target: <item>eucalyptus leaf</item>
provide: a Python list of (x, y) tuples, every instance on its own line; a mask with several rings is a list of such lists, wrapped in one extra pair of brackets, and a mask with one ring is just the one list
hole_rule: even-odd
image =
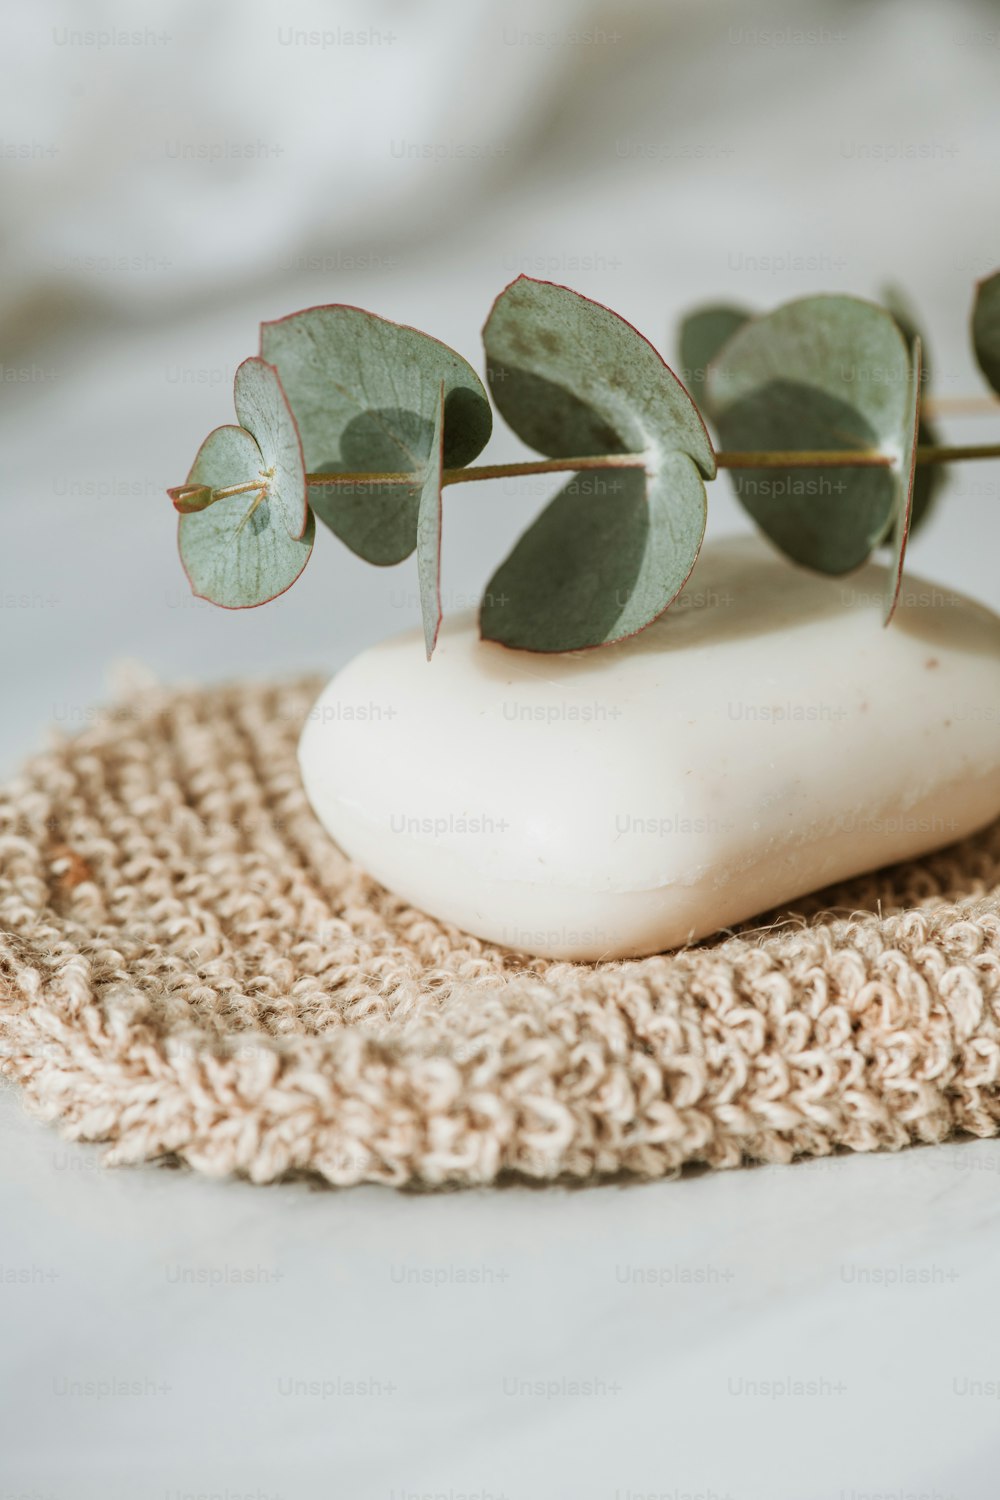
[(562, 286), (522, 276), (509, 285), (496, 300), (483, 331), (488, 379), (496, 405), (514, 431), (532, 447), (554, 458), (617, 452), (647, 453), (653, 461), (662, 453), (681, 450), (693, 458), (707, 479), (715, 476), (714, 451), (698, 410), (685, 389), (651, 344), (622, 318), (606, 307)]
[[(895, 455), (904, 446), (909, 415), (911, 362), (905, 340), (891, 314), (873, 304), (844, 295), (804, 297), (747, 323), (727, 341), (708, 372), (708, 397), (726, 449), (766, 452), (782, 450), (875, 450)], [(879, 467), (773, 468), (732, 471), (736, 494), (763, 531), (794, 561), (827, 574), (842, 574), (860, 565), (885, 535), (894, 511), (895, 481), (892, 469)]]
[(482, 637), (511, 647), (543, 652), (562, 652), (603, 645), (638, 633), (664, 611), (676, 596), (676, 559), (686, 540), (675, 529), (679, 509), (705, 526), (705, 490), (701, 474), (689, 455), (677, 452), (664, 455), (658, 482), (649, 485), (642, 469), (621, 469), (599, 474), (581, 473), (564, 486), (524, 535), (488, 583), (480, 610)]
[[(894, 318), (912, 352), (914, 343), (919, 339), (922, 352), (921, 392), (924, 397), (929, 393), (931, 382), (931, 367), (927, 352), (927, 343), (921, 331), (910, 300), (899, 287), (889, 286), (883, 290), (883, 302)], [(948, 470), (942, 465), (921, 465), (916, 470), (913, 491), (910, 531), (914, 533), (928, 520), (939, 497), (949, 478)], [(921, 411), (918, 434), (918, 445), (935, 446), (941, 441), (936, 427)], [(894, 523), (890, 519), (890, 532)]]
[(977, 283), (973, 310), (972, 329), (976, 358), (986, 378), (994, 391), (1000, 393), (1000, 269)]
[[(933, 513), (941, 493), (946, 487), (951, 477), (949, 470), (944, 466), (923, 464), (916, 468), (914, 483), (911, 524), (911, 532), (915, 532), (925, 525)], [(918, 445), (937, 446), (941, 440), (937, 427), (931, 420), (921, 414), (918, 431)]]
[[(232, 610), (264, 604), (283, 592), (298, 578), (310, 556), (314, 538), (314, 521), (308, 513), (303, 537), (293, 539), (261, 484), (260, 489), (220, 498), (204, 509), (180, 516), (178, 532), (180, 556), (195, 594)], [(217, 489), (258, 479), (265, 461), (255, 438), (243, 428), (226, 426), (215, 429), (203, 442), (187, 481)]]
[(750, 319), (751, 315), (747, 310), (729, 305), (717, 304), (698, 308), (685, 316), (680, 326), (679, 346), (681, 370), (680, 374), (691, 396), (701, 409), (711, 414), (706, 385), (708, 367), (731, 336)]
[[(314, 484), (309, 486), (309, 501), (316, 515), (355, 555), (376, 566), (390, 566), (403, 562), (415, 549), (421, 490), (420, 484), (416, 479), (410, 484), (356, 482), (349, 485), (325, 486)], [(326, 464), (314, 472), (353, 472), (349, 465), (337, 466)]]
[(910, 377), (904, 438), (895, 475), (896, 484), (890, 538), (893, 555), (889, 571), (889, 582), (884, 611), (884, 624), (889, 625), (897, 606), (901, 587), (906, 549), (912, 523), (916, 469), (916, 451), (920, 426), (920, 406), (922, 390), (922, 345), (919, 335), (913, 339)]
[(442, 481), (445, 390), (442, 382), (432, 438), (432, 446), (421, 488), (417, 526), (417, 569), (426, 654), (430, 661), (438, 637), (442, 616), (440, 584), (442, 515)]
[(416, 548), (422, 484), (432, 452), (441, 385), (445, 388), (443, 462), (446, 467), (462, 467), (478, 455), (490, 436), (493, 418), (485, 390), (471, 366), (454, 351), (428, 335), (354, 307), (331, 305), (313, 308), (261, 326), (261, 354), (277, 367), (301, 435), (307, 470), (313, 473), (406, 473), (413, 477), (405, 483), (359, 482), (349, 487), (311, 485), (308, 497), (318, 517), (360, 557), (382, 566), (402, 561)]
[(912, 347), (915, 340), (920, 337), (922, 352), (921, 390), (926, 393), (932, 381), (932, 365), (928, 352), (927, 341), (917, 315), (913, 301), (907, 292), (896, 283), (889, 283), (882, 288), (881, 295), (882, 304), (892, 315), (904, 337), (908, 347)]
[(215, 428), (202, 443), (185, 483), (167, 490), (180, 514), (200, 512), (215, 501), (215, 489), (259, 479), (263, 488), (264, 481), (260, 473), (264, 460), (256, 441), (243, 427), (230, 424)]
[(293, 538), (302, 538), (309, 520), (303, 452), (299, 434), (276, 369), (262, 359), (251, 356), (237, 368), (234, 385), (234, 403), (239, 425), (253, 435), (261, 452), (263, 469), (268, 475), (268, 500), (271, 511)]
[(563, 287), (521, 276), (497, 298), (484, 329), (488, 380), (498, 408), (515, 431), (532, 446), (553, 458), (634, 453), (644, 461), (634, 467), (587, 472), (570, 481), (520, 540), (488, 585), (480, 616), (483, 636), (508, 646), (548, 652), (593, 646), (635, 634), (670, 605), (690, 575), (704, 535), (706, 506), (703, 478), (715, 476), (715, 455), (696, 406), (653, 347), (624, 320), (605, 307)]

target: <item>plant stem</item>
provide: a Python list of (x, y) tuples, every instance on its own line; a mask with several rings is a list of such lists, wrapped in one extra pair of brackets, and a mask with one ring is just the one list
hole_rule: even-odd
[(179, 486), (170, 492), (177, 501), (182, 501), (195, 494), (211, 490), (212, 498), (211, 503), (221, 499), (244, 493), (259, 491), (263, 494), (267, 487), (266, 482), (258, 480), (214, 489), (201, 483), (193, 483)]
[(445, 470), (441, 479), (445, 485), (465, 482), (467, 478), (473, 481), (525, 476), (535, 474), (641, 468), (645, 466), (645, 456), (641, 454), (625, 453), (617, 454), (548, 459)]
[(923, 415), (931, 417), (941, 416), (990, 415), (996, 413), (1000, 407), (1000, 397), (993, 394), (973, 397), (926, 397), (921, 404), (921, 411)]
[[(620, 454), (580, 456), (563, 459), (543, 459), (503, 464), (474, 466), (443, 470), (442, 485), (548, 473), (645, 467), (644, 454), (625, 453)], [(308, 485), (322, 485), (420, 484), (423, 476), (415, 472), (362, 472), (306, 474)]]
[[(446, 469), (441, 477), (444, 485), (550, 473), (575, 472), (644, 467), (646, 458), (641, 454), (592, 455)], [(716, 455), (717, 467), (729, 469), (779, 468), (889, 467), (895, 462), (892, 457), (876, 450), (782, 451), (719, 451)], [(421, 482), (421, 475), (413, 472), (361, 472), (307, 474), (307, 482), (312, 486), (368, 486), (374, 484), (416, 485)], [(1000, 445), (946, 446), (921, 446), (917, 450), (917, 465), (945, 463), (976, 459), (1000, 458)]]
[(249, 493), (253, 491), (262, 491), (267, 488), (266, 483), (260, 479), (216, 489), (214, 493), (216, 499), (225, 498), (243, 493)]
[(942, 445), (917, 447), (917, 464), (937, 464), (967, 460), (986, 459), (1000, 457), (1000, 447), (994, 444), (980, 445), (952, 446)]
[[(590, 455), (448, 469), (443, 471), (442, 485), (521, 477), (539, 474), (644, 468), (645, 455), (627, 452), (623, 454)], [(718, 451), (715, 458), (719, 469), (893, 467), (893, 457), (876, 450), (784, 450), (780, 451)], [(360, 487), (375, 485), (419, 486), (423, 475), (410, 471), (355, 472), (339, 473), (312, 473), (305, 475), (309, 486)], [(932, 465), (969, 460), (1000, 458), (1000, 444), (961, 446), (938, 445), (917, 447), (917, 465)], [(261, 480), (216, 489), (214, 499), (262, 490)], [(195, 491), (203, 487), (196, 485), (181, 488)]]
[(743, 469), (797, 467), (805, 468), (834, 467), (892, 467), (893, 460), (890, 456), (879, 451), (824, 450), (799, 452), (783, 451), (732, 451), (720, 451), (715, 454), (718, 468)]

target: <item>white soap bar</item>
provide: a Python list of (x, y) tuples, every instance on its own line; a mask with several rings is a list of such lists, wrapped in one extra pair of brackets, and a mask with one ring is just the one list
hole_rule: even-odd
[(433, 662), (426, 663), (419, 629), (365, 650), (333, 678), (307, 719), (299, 761), (309, 799), (328, 831), (348, 855), (413, 905), (481, 937), (535, 954), (579, 960), (650, 954), (696, 940), (826, 884), (957, 840), (1000, 815), (1000, 620), (983, 606), (909, 577), (893, 625), (880, 624), (885, 569), (872, 563), (844, 579), (827, 579), (795, 568), (762, 542), (748, 537), (706, 546), (687, 591), (659, 622), (621, 646), (544, 656), (481, 642), (471, 614), (446, 621)]

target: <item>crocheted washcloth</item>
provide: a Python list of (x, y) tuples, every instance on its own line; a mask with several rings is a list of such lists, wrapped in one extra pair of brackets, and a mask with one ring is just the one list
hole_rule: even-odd
[(1000, 1114), (1000, 825), (943, 852), (832, 889), (735, 936), (671, 956), (588, 965), (529, 959), (476, 940), (433, 920), (386, 892), (340, 854), (309, 811), (296, 770), (296, 735), (320, 684), (308, 681), (204, 691), (149, 691), (33, 761), (0, 801), (0, 1065), (36, 1111), (74, 1137), (108, 1142), (113, 1163), (173, 1155), (208, 1173), (240, 1172), (260, 1182), (305, 1169), (336, 1183), (487, 1183), (510, 1171), (538, 1179), (629, 1172), (659, 1177), (691, 1161), (717, 1166), (939, 1140), (957, 1130), (994, 1135)]

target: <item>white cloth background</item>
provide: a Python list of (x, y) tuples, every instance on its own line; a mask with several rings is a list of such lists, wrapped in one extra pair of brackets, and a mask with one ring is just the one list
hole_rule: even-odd
[[(419, 618), (413, 569), (366, 568), (323, 531), (303, 579), (272, 606), (235, 616), (191, 599), (177, 560), (167, 485), (183, 479), (201, 437), (231, 416), (231, 373), (256, 346), (258, 322), (321, 301), (349, 301), (428, 330), (481, 366), (478, 332), (494, 294), (522, 268), (608, 302), (670, 353), (677, 316), (697, 300), (721, 296), (763, 307), (813, 289), (875, 294), (887, 278), (905, 285), (922, 313), (942, 394), (982, 393), (966, 335), (973, 280), (999, 264), (1000, 10), (984, 3), (685, 0), (411, 0), (407, 3), (63, 3), (7, 6), (0, 70), (0, 187), (4, 243), (0, 289), (0, 664), (5, 690), (0, 759), (6, 769), (46, 732), (85, 724), (113, 661), (131, 656), (168, 681), (333, 668), (361, 645)], [(1, 1465), (9, 1492), (114, 1497), (165, 1491), (374, 1498), (428, 1490), (532, 1497), (730, 1496), (730, 1500), (857, 1500), (874, 1493), (993, 1500), (997, 1450), (996, 1402), (955, 1396), (952, 1377), (995, 1378), (997, 1142), (590, 1194), (520, 1193), (424, 1200), (245, 1188), (147, 1172), (103, 1178), (91, 1153), (60, 1145), (0, 1099), (0, 1267), (50, 1267), (57, 1280), (0, 1289), (3, 1311)], [(958, 470), (935, 521), (912, 547), (913, 569), (1000, 605), (1000, 487), (994, 463)], [(449, 491), (445, 533), (445, 606), (469, 602), (552, 485), (532, 481)], [(275, 1377), (329, 1372), (402, 1374), (396, 1406), (336, 1407), (277, 1399)], [(513, 1278), (473, 1293), (455, 1286), (418, 1297), (391, 1283), (389, 1261), (503, 1266)], [(161, 1401), (82, 1403), (58, 1397), (54, 1377), (164, 1374), (173, 1391)], [(604, 1403), (505, 1400), (502, 1378), (619, 1379), (625, 1392)], [(730, 1400), (726, 1380), (791, 1375), (847, 1381), (843, 1400)], [(169, 1265), (223, 1267), (233, 1260), (279, 1267), (284, 1280), (257, 1291), (167, 1285)], [(727, 1267), (721, 1284), (636, 1291), (617, 1267)], [(859, 1289), (843, 1272), (854, 1260), (879, 1270), (930, 1268), (941, 1282)], [(710, 534), (747, 525), (722, 477), (710, 490)], [(959, 442), (987, 435), (997, 424), (955, 419), (946, 429)], [(489, 452), (512, 457), (523, 451), (501, 425)]]

